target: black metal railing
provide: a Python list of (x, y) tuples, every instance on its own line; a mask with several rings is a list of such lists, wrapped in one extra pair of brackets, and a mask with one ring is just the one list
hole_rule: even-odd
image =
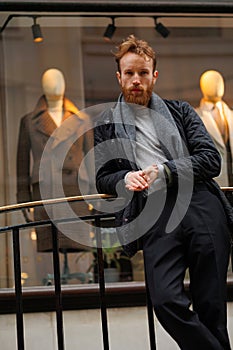
[[(12, 231), (13, 247), (14, 270), (15, 286), (16, 320), (17, 342), (18, 350), (25, 350), (24, 336), (23, 303), (23, 295), (21, 279), (20, 234), (22, 229), (47, 225), (51, 226), (53, 249), (53, 258), (55, 301), (56, 322), (57, 330), (57, 350), (65, 350), (64, 338), (62, 297), (61, 278), (59, 257), (58, 234), (58, 230), (54, 222), (50, 220), (37, 221), (2, 227), (0, 229), (0, 234), (8, 231)], [(113, 214), (95, 214), (81, 217), (79, 219), (87, 221), (93, 221), (93, 225), (95, 229), (98, 269), (98, 276), (100, 303), (102, 329), (103, 347), (104, 350), (109, 350), (108, 322), (107, 315), (107, 307), (105, 291), (104, 262), (102, 247), (101, 226), (102, 220), (107, 220), (113, 218)], [(96, 195), (78, 196), (23, 203), (0, 207), (0, 213), (12, 212), (29, 208), (34, 208), (38, 206), (53, 205), (59, 204), (63, 202), (68, 202), (103, 199), (112, 200), (110, 195)], [(154, 319), (153, 310), (149, 295), (148, 288), (146, 287), (149, 334), (150, 350), (156, 350)], [(69, 221), (69, 219), (59, 219), (59, 222)]]
[[(51, 226), (53, 249), (54, 287), (55, 293), (55, 307), (57, 326), (57, 346), (58, 350), (65, 350), (64, 340), (63, 319), (62, 290), (61, 289), (61, 279), (59, 255), (58, 236), (58, 230), (54, 222), (50, 220), (44, 220), (42, 221), (32, 222), (2, 227), (0, 229), (0, 234), (8, 231), (12, 231), (14, 267), (15, 289), (16, 317), (17, 339), (18, 350), (25, 350), (24, 340), (23, 301), (23, 296), (21, 280), (20, 234), (21, 230), (26, 228), (47, 225)], [(93, 221), (93, 226), (95, 229), (98, 269), (98, 279), (102, 328), (103, 346), (103, 350), (109, 350), (108, 322), (107, 315), (107, 307), (105, 291), (104, 262), (102, 247), (102, 242), (101, 231), (102, 221), (114, 218), (112, 214), (105, 214), (107, 213), (97, 214), (95, 213), (91, 215), (80, 217), (81, 220)], [(110, 200), (114, 197), (103, 194), (96, 195), (78, 196), (23, 203), (0, 207), (0, 214), (30, 208), (35, 208), (36, 206), (55, 205), (63, 202), (88, 201), (102, 199)], [(154, 323), (154, 315), (146, 280), (145, 281), (146, 298), (149, 332), (149, 342), (151, 350), (156, 350), (156, 337)], [(233, 204), (233, 187), (224, 187), (222, 189), (232, 206)], [(56, 220), (56, 224), (59, 220), (59, 222), (69, 221), (69, 218)], [(233, 249), (231, 252), (232, 263), (233, 261)]]

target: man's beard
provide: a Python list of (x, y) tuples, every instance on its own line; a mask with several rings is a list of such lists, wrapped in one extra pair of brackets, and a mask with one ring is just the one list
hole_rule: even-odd
[(124, 98), (127, 103), (131, 103), (147, 106), (150, 100), (152, 93), (154, 85), (153, 82), (146, 90), (144, 89), (142, 90), (142, 94), (138, 95), (135, 95), (135, 94), (130, 91), (132, 90), (122, 87), (122, 91)]

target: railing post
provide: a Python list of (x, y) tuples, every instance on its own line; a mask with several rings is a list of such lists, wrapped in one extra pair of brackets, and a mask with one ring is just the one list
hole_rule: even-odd
[(150, 348), (152, 350), (156, 350), (156, 338), (155, 334), (154, 315), (153, 306), (152, 304), (149, 289), (147, 279), (146, 267), (145, 260), (144, 261), (144, 266), (145, 278), (146, 296), (147, 309), (148, 323), (149, 330)]
[[(224, 188), (224, 186), (222, 189), (225, 195), (232, 207), (233, 207), (233, 187), (228, 187)], [(230, 231), (231, 237), (231, 244), (230, 255), (231, 269), (233, 273), (233, 237), (231, 232)]]
[(56, 308), (57, 330), (57, 332), (58, 350), (64, 350), (64, 342), (63, 325), (62, 304), (61, 284), (60, 273), (59, 251), (58, 242), (58, 235), (56, 226), (52, 223), (51, 226), (52, 230), (53, 252), (53, 260), (54, 276), (55, 292)]
[(13, 243), (14, 265), (14, 276), (15, 282), (16, 304), (16, 311), (17, 333), (17, 338), (18, 350), (24, 350), (24, 330), (23, 315), (22, 294), (21, 272), (20, 246), (19, 237), (19, 228), (14, 228), (12, 232), (13, 236)]
[(150, 348), (152, 350), (156, 350), (156, 341), (155, 332), (154, 317), (153, 306), (151, 300), (148, 286), (146, 277), (146, 273), (145, 276), (145, 282), (146, 290), (147, 308), (148, 324), (149, 330)]
[(97, 250), (98, 272), (98, 276), (100, 292), (100, 304), (101, 312), (102, 328), (103, 342), (104, 346), (104, 350), (109, 350), (109, 340), (108, 333), (107, 314), (106, 305), (105, 292), (105, 288), (104, 267), (103, 255), (102, 246), (101, 231), (100, 224), (100, 220), (99, 218), (95, 218), (95, 230), (96, 236)]
[(233, 273), (233, 243), (231, 246), (231, 254), (230, 252), (231, 256), (231, 268)]

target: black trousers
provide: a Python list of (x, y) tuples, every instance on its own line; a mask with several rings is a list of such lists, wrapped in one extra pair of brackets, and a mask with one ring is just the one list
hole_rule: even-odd
[[(229, 234), (226, 221), (226, 217), (219, 199), (205, 188), (194, 192), (187, 213), (177, 228), (170, 233), (166, 233), (165, 227), (175, 199), (168, 196), (165, 208), (159, 219), (142, 239), (147, 280), (150, 294), (155, 313), (160, 323), (176, 342), (182, 350), (231, 350), (227, 329), (226, 300), (226, 282), (230, 248)], [(187, 267), (189, 270), (191, 300), (185, 292), (183, 282)]]

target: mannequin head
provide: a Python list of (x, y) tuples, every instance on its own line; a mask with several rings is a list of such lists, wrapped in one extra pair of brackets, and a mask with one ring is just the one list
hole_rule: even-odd
[(57, 69), (53, 68), (46, 70), (42, 76), (42, 85), (43, 91), (46, 97), (47, 101), (57, 101), (63, 99), (65, 90), (65, 82), (64, 77), (61, 71)]
[(204, 72), (201, 76), (200, 81), (200, 86), (203, 96), (206, 101), (209, 101), (215, 103), (221, 100), (224, 94), (224, 81), (222, 75), (217, 71), (213, 70), (209, 70)]

